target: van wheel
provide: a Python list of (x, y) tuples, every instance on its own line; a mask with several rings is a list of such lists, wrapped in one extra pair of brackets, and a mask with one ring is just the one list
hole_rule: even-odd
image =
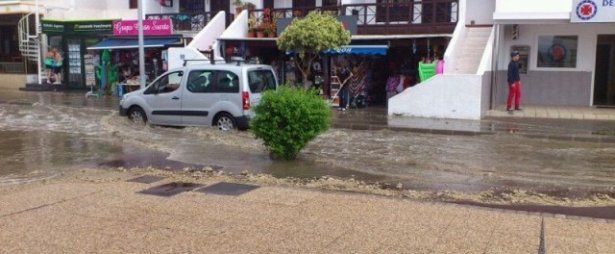
[(128, 118), (134, 123), (139, 126), (145, 126), (147, 123), (147, 117), (144, 111), (140, 107), (136, 106), (130, 108), (128, 114)]
[(219, 130), (224, 131), (228, 131), (232, 130), (236, 128), (236, 123), (235, 118), (231, 115), (227, 113), (220, 113), (216, 118), (214, 121), (214, 124)]

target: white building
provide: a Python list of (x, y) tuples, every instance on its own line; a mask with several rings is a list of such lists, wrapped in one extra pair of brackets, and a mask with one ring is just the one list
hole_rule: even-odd
[[(615, 4), (611, 1), (585, 0), (497, 0), (490, 6), (493, 1), (467, 0), (467, 16), (459, 18), (467, 25), (458, 25), (455, 34), (447, 51), (447, 72), (413, 88), (408, 89), (398, 96), (391, 99), (389, 113), (425, 117), (479, 119), (490, 109), (506, 103), (508, 89), (506, 72), (512, 49), (520, 50), (522, 61), (522, 104), (544, 106), (572, 106), (583, 107), (615, 105)], [(474, 18), (483, 20), (491, 35), (481, 47), (477, 47), (477, 32), (471, 25)], [(468, 53), (479, 49), (482, 54), (481, 64), (470, 63)], [(479, 7), (470, 7), (476, 3)]]

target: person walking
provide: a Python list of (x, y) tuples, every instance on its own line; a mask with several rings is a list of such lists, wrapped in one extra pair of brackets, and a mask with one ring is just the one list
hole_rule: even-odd
[(515, 50), (511, 52), (511, 61), (508, 66), (507, 77), (508, 75), (507, 82), (508, 80), (509, 90), (507, 102), (507, 110), (511, 115), (513, 112), (512, 104), (514, 98), (514, 110), (521, 110), (520, 106), (521, 92), (521, 85), (519, 73), (519, 52)]

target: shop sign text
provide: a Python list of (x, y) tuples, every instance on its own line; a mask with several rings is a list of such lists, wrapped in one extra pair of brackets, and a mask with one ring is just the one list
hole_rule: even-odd
[[(172, 34), (172, 24), (170, 19), (149, 19), (147, 20), (143, 20), (143, 29), (144, 35), (155, 36), (163, 36)], [(120, 21), (113, 21), (113, 34), (116, 36), (138, 36), (138, 22), (135, 20), (122, 20)]]

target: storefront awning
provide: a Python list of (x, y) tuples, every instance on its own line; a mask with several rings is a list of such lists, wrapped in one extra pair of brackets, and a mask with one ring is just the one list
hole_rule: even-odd
[(343, 55), (347, 54), (352, 55), (387, 55), (388, 45), (346, 45), (348, 46), (343, 46), (338, 49), (328, 49), (323, 51), (324, 54), (331, 55)]
[[(96, 44), (87, 48), (89, 50), (119, 49), (131, 49), (138, 48), (139, 44), (138, 39), (134, 38), (127, 39), (121, 38), (107, 38)], [(181, 42), (179, 38), (174, 37), (172, 38), (144, 38), (144, 47), (147, 48), (164, 47), (170, 45), (178, 44)]]

